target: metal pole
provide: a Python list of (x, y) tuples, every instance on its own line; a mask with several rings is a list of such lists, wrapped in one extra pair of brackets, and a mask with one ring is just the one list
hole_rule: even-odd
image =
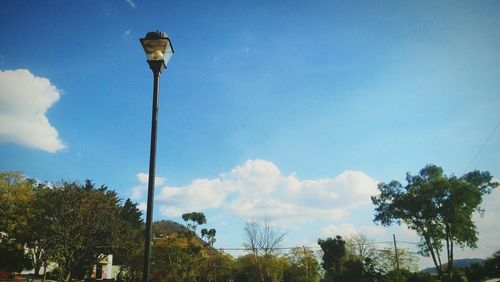
[(154, 78), (154, 83), (152, 111), (151, 137), (150, 152), (149, 174), (148, 185), (147, 211), (146, 216), (146, 225), (144, 251), (143, 282), (149, 282), (151, 249), (152, 233), (152, 223), (153, 207), (154, 197), (155, 175), (155, 167), (156, 155), (157, 139), (158, 109), (158, 103), (159, 82), (160, 70), (156, 70), (152, 67)]

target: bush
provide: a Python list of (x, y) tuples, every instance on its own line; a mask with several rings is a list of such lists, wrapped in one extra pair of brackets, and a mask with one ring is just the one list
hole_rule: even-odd
[(414, 272), (416, 273), (412, 273), (406, 281), (409, 282), (434, 282), (438, 281), (429, 273), (423, 272)]

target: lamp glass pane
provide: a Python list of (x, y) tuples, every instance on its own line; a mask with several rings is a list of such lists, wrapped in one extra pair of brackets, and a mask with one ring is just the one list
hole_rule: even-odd
[[(167, 44), (164, 54), (164, 59), (163, 59), (166, 66), (168, 63), (168, 62), (172, 56), (174, 52), (173, 51), (171, 44)], [(168, 43), (170, 43), (169, 41)]]
[(167, 45), (169, 45), (168, 39), (162, 39), (143, 39), (141, 43), (142, 43), (145, 52), (148, 60), (164, 60), (165, 54), (166, 49), (167, 49)]

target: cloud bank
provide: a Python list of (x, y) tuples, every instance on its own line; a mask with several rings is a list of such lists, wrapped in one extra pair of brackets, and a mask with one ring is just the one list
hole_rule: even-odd
[(12, 70), (0, 71), (0, 142), (8, 142), (46, 151), (53, 153), (61, 150), (66, 147), (59, 138), (57, 130), (51, 125), (46, 115), (47, 110), (55, 103), (59, 100), (60, 96), (59, 90), (46, 78), (34, 76), (29, 70), (20, 69), (18, 70)]
[(164, 216), (178, 216), (185, 212), (196, 211), (205, 211), (211, 209), (218, 209), (223, 213), (229, 216), (234, 216), (246, 219), (270, 216), (275, 223), (286, 224), (292, 222), (302, 224), (320, 219), (339, 220), (346, 218), (351, 209), (371, 204), (370, 196), (377, 194), (377, 181), (360, 171), (345, 171), (336, 177), (308, 180), (301, 180), (295, 174), (283, 175), (277, 166), (269, 161), (256, 159), (258, 160), (249, 160), (227, 172), (221, 173), (218, 178), (193, 180), (189, 185), (178, 187), (165, 186), (159, 189), (159, 193), (155, 196), (156, 204)]

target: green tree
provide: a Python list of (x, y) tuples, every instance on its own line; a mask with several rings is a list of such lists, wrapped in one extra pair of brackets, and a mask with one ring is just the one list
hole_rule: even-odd
[(475, 263), (465, 267), (464, 271), (467, 278), (469, 282), (477, 282), (485, 280), (489, 278), (495, 278), (500, 277), (500, 249), (490, 256), (482, 263)]
[(16, 172), (0, 172), (0, 231), (6, 234), (9, 238), (16, 239), (20, 234), (25, 232), (29, 227), (29, 219), (33, 210), (34, 193), (32, 187), (32, 182), (27, 179), (22, 173)]
[[(385, 274), (385, 272), (381, 265), (377, 249), (374, 248), (373, 241), (369, 240), (365, 235), (355, 234), (346, 239), (346, 261), (347, 269), (344, 269), (344, 276), (356, 277), (356, 279), (361, 279), (365, 281), (382, 281)], [(347, 272), (351, 272), (353, 274), (347, 274)]]
[[(472, 171), (460, 177), (444, 175), (442, 168), (434, 165), (428, 165), (415, 176), (407, 174), (405, 186), (394, 180), (389, 183), (380, 183), (378, 187), (381, 195), (372, 197), (372, 201), (375, 206), (375, 221), (387, 227), (395, 223), (405, 223), (410, 229), (415, 230), (421, 239), (419, 247), (422, 255), (431, 256), (435, 265), (441, 280), (451, 280), (453, 266), (454, 246), (475, 248), (477, 240), (477, 230), (472, 218), (473, 212), (482, 212), (480, 205), (485, 194), (489, 194), (498, 184), (492, 181), (492, 177), (488, 172)], [(447, 269), (443, 269), (442, 257), (444, 253), (448, 262)]]
[(285, 281), (292, 282), (315, 282), (320, 281), (320, 266), (316, 257), (313, 251), (308, 249), (304, 248), (297, 247), (290, 250), (286, 256), (288, 263), (287, 267), (284, 274)]
[(369, 240), (365, 235), (354, 234), (345, 240), (346, 242), (346, 252), (350, 255), (355, 257), (362, 261), (368, 258), (373, 258), (377, 250), (373, 246), (373, 242)]
[(235, 262), (233, 258), (228, 254), (222, 253), (215, 251), (208, 251), (203, 265), (201, 265), (202, 268), (201, 272), (207, 274), (202, 277), (200, 281), (206, 282), (211, 281), (233, 281), (233, 273), (235, 266)]
[(54, 250), (50, 248), (49, 243), (52, 237), (52, 233), (47, 223), (47, 219), (44, 212), (46, 207), (45, 201), (47, 197), (42, 196), (46, 193), (50, 193), (50, 189), (47, 183), (39, 183), (33, 185), (34, 197), (32, 204), (33, 211), (28, 218), (28, 227), (22, 235), (20, 239), (24, 244), (30, 258), (31, 266), (35, 272), (35, 276), (38, 277), (42, 266), (44, 271), (43, 276), (43, 281), (45, 281), (46, 275), (46, 270), (49, 262), (54, 256)]
[(82, 185), (67, 182), (48, 190), (41, 195), (41, 201), (45, 203), (44, 216), (45, 224), (52, 234), (47, 244), (48, 248), (53, 252), (53, 259), (63, 269), (66, 281), (69, 281), (72, 277), (83, 278), (85, 274), (90, 273), (90, 268), (98, 259), (100, 255), (113, 253), (113, 243), (116, 243), (115, 237), (119, 232), (120, 221), (118, 216), (120, 212), (119, 200), (115, 192), (104, 186), (96, 188), (92, 182), (88, 180)]
[[(4, 243), (8, 242), (17, 246), (15, 249), (21, 249), (23, 252), (23, 257), (28, 259), (29, 265), (19, 264), (29, 269), (34, 269), (37, 276), (42, 265), (47, 258), (47, 251), (44, 245), (44, 240), (45, 236), (44, 227), (41, 223), (41, 209), (38, 204), (38, 195), (45, 189), (46, 184), (38, 184), (34, 180), (28, 179), (21, 173), (17, 172), (0, 172), (0, 232), (3, 232)], [(9, 247), (10, 251), (15, 251)]]
[(185, 232), (186, 230), (187, 232), (187, 227), (177, 222), (170, 220), (162, 220), (158, 221), (155, 221), (152, 226), (153, 237), (156, 238), (160, 238), (168, 236), (169, 234)]
[(328, 238), (325, 240), (319, 239), (318, 244), (321, 248), (323, 253), (322, 257), (322, 261), (321, 265), (325, 271), (324, 281), (342, 281), (343, 263), (347, 254), (346, 249), (346, 242), (342, 237), (337, 235), (335, 238)]
[(385, 247), (387, 248), (380, 249), (376, 251), (375, 259), (376, 259), (379, 266), (381, 268), (386, 272), (395, 271), (398, 264), (400, 269), (405, 269), (411, 272), (415, 272), (418, 271), (418, 257), (415, 253), (403, 248), (397, 248), (397, 257), (395, 251), (392, 247)]
[(186, 224), (183, 226), (171, 221), (162, 221), (156, 222), (153, 226), (153, 232), (157, 237), (154, 238), (152, 263), (152, 280), (157, 281), (203, 281), (208, 278), (213, 277), (217, 277), (217, 273), (223, 276), (225, 275), (222, 270), (226, 268), (226, 257), (217, 257), (221, 254), (212, 248), (211, 243), (215, 242), (216, 229), (205, 229), (201, 230), (201, 238), (197, 235), (196, 231), (198, 226), (206, 224), (206, 216), (200, 212), (192, 212), (181, 215)]
[(255, 261), (253, 254), (247, 254), (237, 258), (236, 263), (234, 277), (234, 281), (257, 282), (261, 281), (268, 282), (274, 282), (287, 281), (289, 280), (284, 280), (285, 276), (285, 270), (288, 266), (288, 261), (285, 257), (274, 255), (262, 256), (259, 261), (260, 265)]
[(376, 251), (376, 254), (374, 255), (374, 259), (378, 268), (381, 272), (385, 274), (390, 281), (404, 281), (404, 273), (408, 274), (418, 271), (418, 258), (416, 254), (407, 250), (403, 248), (397, 248), (397, 257), (395, 251), (392, 247), (387, 247)]
[(264, 265), (267, 262), (275, 262), (271, 259), (279, 254), (278, 248), (280, 244), (285, 237), (286, 233), (272, 226), (270, 220), (267, 216), (262, 224), (260, 224), (253, 220), (246, 223), (244, 229), (245, 241), (243, 245), (248, 251), (252, 253), (255, 264), (258, 266), (258, 272), (262, 281), (266, 280), (265, 275), (266, 277), (265, 268), (272, 267)]
[(500, 249), (493, 254), (489, 257), (486, 260), (484, 264), (485, 272), (487, 276), (492, 278), (495, 277), (500, 277)]
[(469, 282), (478, 282), (485, 278), (487, 276), (485, 272), (484, 265), (481, 263), (474, 263), (465, 267), (464, 271), (467, 278)]
[(137, 203), (134, 203), (128, 198), (120, 208), (118, 224), (118, 231), (115, 237), (113, 235), (113, 263), (121, 266), (120, 272), (119, 274), (120, 278), (128, 281), (137, 280), (142, 276), (143, 251), (144, 233), (144, 223), (141, 218), (142, 212), (137, 208)]
[(30, 267), (30, 262), (29, 257), (25, 254), (23, 246), (20, 244), (16, 244), (14, 240), (4, 236), (0, 232), (0, 269), (5, 270), (9, 272), (19, 272), (26, 268)]
[[(406, 281), (409, 282), (436, 282), (436, 280), (430, 273), (422, 272), (413, 272), (415, 273), (411, 273)], [(471, 281), (469, 282), (473, 282), (475, 281)]]
[(206, 224), (207, 220), (206, 221), (206, 216), (201, 212), (193, 212), (189, 213), (186, 213), (182, 215), (182, 219), (186, 222), (186, 227), (188, 227), (191, 231), (196, 232), (197, 226), (200, 225)]

